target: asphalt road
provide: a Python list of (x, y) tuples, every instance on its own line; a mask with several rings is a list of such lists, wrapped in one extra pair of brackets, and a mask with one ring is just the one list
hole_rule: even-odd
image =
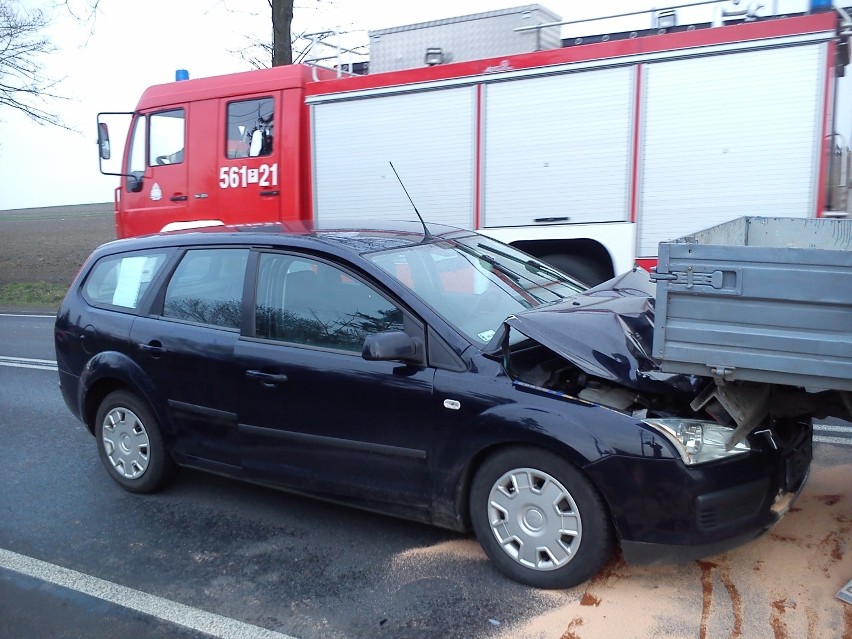
[[(52, 343), (53, 318), (0, 315), (0, 637), (82, 638), (143, 637), (294, 637), (300, 639), (348, 637), (507, 637), (531, 619), (553, 613), (568, 602), (586, 598), (582, 587), (553, 596), (506, 580), (493, 569), (473, 539), (442, 530), (302, 498), (193, 471), (183, 471), (177, 483), (162, 493), (145, 496), (129, 495), (112, 482), (101, 467), (91, 435), (67, 410), (58, 391)], [(821, 433), (840, 440), (829, 446), (834, 457), (852, 456), (852, 431), (840, 423), (840, 429)], [(570, 629), (575, 620), (565, 618), (566, 637), (577, 637)], [(697, 627), (672, 636), (698, 636)], [(655, 607), (652, 591), (646, 605)]]
[[(154, 593), (163, 609), (179, 605), (226, 618), (248, 634), (218, 636), (258, 636), (257, 626), (301, 639), (343, 637), (488, 637), (505, 630), (507, 622), (543, 612), (548, 606), (533, 590), (502, 578), (491, 566), (473, 539), (425, 526), (319, 502), (187, 470), (171, 488), (154, 496), (129, 495), (113, 483), (100, 466), (93, 438), (63, 404), (52, 363), (52, 318), (0, 317), (0, 549), (14, 553), (12, 559), (37, 559), (36, 571), (59, 566), (138, 592), (123, 592), (130, 602)], [(0, 637), (10, 637), (197, 636), (152, 615), (140, 614), (85, 594), (0, 568)], [(458, 545), (458, 553), (431, 555), (426, 549), (447, 543)]]

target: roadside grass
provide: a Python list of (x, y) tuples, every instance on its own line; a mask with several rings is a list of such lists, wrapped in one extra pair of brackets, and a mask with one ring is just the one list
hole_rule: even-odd
[(41, 281), (35, 282), (20, 282), (7, 284), (0, 287), (0, 306), (17, 307), (30, 307), (58, 309), (58, 308), (67, 290), (67, 285), (52, 283)]

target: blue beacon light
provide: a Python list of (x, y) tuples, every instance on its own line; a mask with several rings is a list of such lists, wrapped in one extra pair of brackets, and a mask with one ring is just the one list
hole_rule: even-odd
[(189, 79), (189, 74), (188, 70), (184, 69), (177, 69), (175, 72), (175, 81), (183, 81)]

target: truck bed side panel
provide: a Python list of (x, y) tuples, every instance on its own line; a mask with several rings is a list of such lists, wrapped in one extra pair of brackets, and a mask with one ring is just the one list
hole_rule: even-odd
[(657, 312), (653, 355), (661, 360), (664, 371), (704, 375), (714, 374), (725, 379), (756, 381), (800, 386), (810, 389), (852, 390), (852, 219), (741, 218), (697, 234), (661, 244), (657, 277)]

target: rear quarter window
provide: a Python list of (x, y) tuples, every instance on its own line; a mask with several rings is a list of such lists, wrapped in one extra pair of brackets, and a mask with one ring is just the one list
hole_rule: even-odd
[(96, 305), (105, 305), (136, 310), (146, 290), (165, 262), (167, 254), (163, 252), (139, 252), (102, 257), (94, 266), (86, 279), (83, 289), (84, 298), (90, 303)]

